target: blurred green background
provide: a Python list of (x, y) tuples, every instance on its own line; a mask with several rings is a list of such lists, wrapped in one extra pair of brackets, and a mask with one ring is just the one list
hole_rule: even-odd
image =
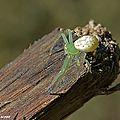
[[(0, 67), (1, 67), (13, 60), (20, 54), (22, 53), (24, 49), (28, 47), (31, 42), (31, 45), (34, 41), (53, 30), (55, 28), (59, 26), (65, 28), (73, 28), (77, 26), (84, 26), (91, 18), (105, 26), (112, 32), (114, 38), (119, 42), (120, 38), (120, 33), (119, 35), (120, 29), (120, 0), (28, 0), (30, 1), (24, 0), (0, 0)], [(109, 96), (100, 96), (93, 99), (83, 106), (83, 108), (77, 111), (67, 118), (66, 120), (120, 120), (120, 93), (115, 93)], [(119, 82), (120, 81), (120, 77), (119, 77), (117, 82)]]

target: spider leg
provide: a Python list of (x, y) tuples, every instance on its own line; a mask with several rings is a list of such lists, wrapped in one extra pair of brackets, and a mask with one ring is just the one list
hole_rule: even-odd
[(65, 34), (63, 33), (61, 33), (53, 44), (54, 45), (50, 48), (50, 52), (49, 55), (51, 56), (53, 52), (53, 50), (55, 46), (55, 45), (61, 36), (62, 36), (63, 40), (65, 44), (65, 45), (69, 44), (69, 42)]
[(63, 39), (65, 44), (69, 44), (68, 40), (64, 33), (61, 33), (61, 35)]
[(80, 63), (82, 59), (81, 58), (81, 53), (80, 53), (77, 55), (76, 56), (75, 60), (76, 58), (76, 64), (78, 72), (77, 74), (77, 78), (79, 78), (81, 73), (80, 67), (81, 69), (80, 65), (81, 67), (81, 63)]
[(72, 32), (69, 28), (68, 30), (69, 38), (69, 43), (72, 44), (73, 44), (73, 41)]
[(91, 68), (91, 66), (88, 60), (86, 59), (84, 59), (87, 65), (88, 70), (91, 74), (92, 73)]
[(69, 55), (67, 55), (65, 59), (61, 69), (57, 75), (54, 79), (51, 87), (50, 87), (48, 91), (51, 92), (49, 93), (53, 95), (54, 94), (55, 95), (59, 93), (54, 93), (54, 91), (58, 90), (56, 89), (60, 87), (59, 80), (61, 80), (61, 79), (64, 75), (68, 69), (72, 60), (73, 57)]
[(84, 60), (87, 65), (86, 68), (87, 66), (87, 71), (91, 73), (92, 73), (91, 70), (91, 66), (88, 60), (86, 58), (85, 60), (86, 53), (84, 52), (85, 53), (81, 52), (81, 58)]
[(78, 73), (77, 74), (77, 78), (81, 77), (80, 76), (80, 59), (81, 61), (79, 54), (76, 59), (76, 64)]

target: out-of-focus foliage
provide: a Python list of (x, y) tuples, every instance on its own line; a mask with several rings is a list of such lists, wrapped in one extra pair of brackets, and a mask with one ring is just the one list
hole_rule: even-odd
[[(23, 50), (29, 46), (29, 44), (46, 34), (53, 30), (55, 28), (59, 26), (65, 28), (73, 28), (77, 26), (85, 25), (91, 18), (100, 23), (106, 26), (112, 33), (114, 38), (119, 42), (120, 36), (119, 32), (120, 30), (119, 25), (120, 27), (120, 1), (118, 0), (27, 0), (0, 0), (0, 65), (1, 67), (5, 64), (16, 58)], [(96, 99), (93, 100), (87, 104), (80, 110), (74, 114), (72, 118), (68, 118), (67, 120), (111, 120), (120, 120), (120, 103), (119, 105), (120, 98), (118, 94), (116, 94), (106, 97), (100, 97)]]

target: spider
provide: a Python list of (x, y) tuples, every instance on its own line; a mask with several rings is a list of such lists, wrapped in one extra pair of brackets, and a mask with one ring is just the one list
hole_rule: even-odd
[[(68, 35), (68, 39), (64, 33), (61, 33), (61, 35), (63, 39), (65, 46), (64, 44), (64, 48), (66, 56), (65, 58), (61, 69), (57, 75), (53, 80), (53, 82), (52, 86), (50, 86), (49, 90), (51, 95), (52, 94), (56, 94), (60, 89), (65, 88), (63, 87), (70, 84), (74, 84), (76, 80), (77, 80), (79, 76), (78, 73), (79, 75), (80, 61), (81, 59), (85, 60), (85, 61), (87, 64), (90, 71), (90, 64), (85, 58), (86, 53), (88, 52), (92, 52), (98, 47), (99, 43), (99, 38), (98, 36), (88, 35), (83, 36), (79, 38), (74, 42), (73, 43), (72, 32), (69, 28), (67, 31)], [(69, 81), (68, 78), (67, 79), (66, 74), (69, 74), (69, 72), (71, 69), (72, 71), (73, 65), (75, 69), (76, 67), (76, 74), (78, 75), (72, 75), (68, 76), (70, 77)]]

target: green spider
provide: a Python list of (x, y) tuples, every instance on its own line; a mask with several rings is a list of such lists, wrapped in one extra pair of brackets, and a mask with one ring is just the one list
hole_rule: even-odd
[[(98, 47), (99, 43), (98, 36), (91, 36), (89, 35), (83, 36), (78, 39), (74, 42), (73, 43), (72, 32), (69, 28), (67, 31), (68, 35), (68, 40), (65, 34), (63, 32), (61, 35), (65, 44), (64, 47), (64, 51), (65, 49), (66, 56), (61, 69), (55, 78), (53, 79), (52, 86), (50, 86), (49, 90), (51, 95), (52, 94), (59, 94), (59, 92), (61, 89), (63, 90), (67, 88), (71, 87), (71, 85), (73, 85), (79, 77), (80, 73), (79, 72), (80, 64), (80, 60), (83, 59), (87, 64), (90, 71), (90, 66), (89, 62), (85, 59), (86, 52), (92, 52)], [(73, 70), (73, 68), (76, 74), (73, 74), (73, 73), (69, 75), (69, 72)]]

